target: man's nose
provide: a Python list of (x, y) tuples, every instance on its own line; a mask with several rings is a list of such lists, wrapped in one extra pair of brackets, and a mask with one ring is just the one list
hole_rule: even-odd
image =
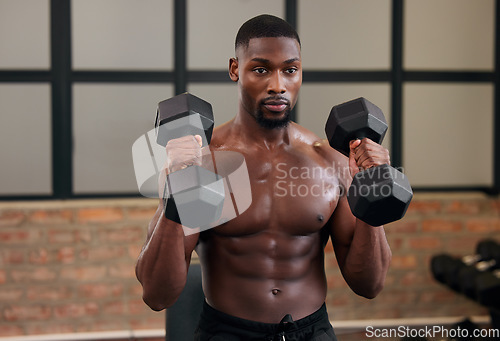
[(285, 83), (282, 75), (278, 72), (277, 72), (273, 74), (272, 75), (268, 84), (268, 93), (272, 93), (281, 94), (285, 93), (286, 91)]

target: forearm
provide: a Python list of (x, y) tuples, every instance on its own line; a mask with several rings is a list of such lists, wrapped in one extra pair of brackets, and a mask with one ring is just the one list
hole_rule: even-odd
[(150, 227), (150, 235), (139, 256), (136, 267), (136, 275), (143, 288), (143, 299), (153, 310), (161, 310), (168, 307), (174, 303), (184, 288), (190, 259), (186, 255), (185, 237), (181, 226), (164, 218), (163, 213), (161, 212), (153, 218)]
[(354, 230), (352, 241), (345, 259), (343, 274), (347, 282), (354, 292), (362, 296), (369, 298), (374, 298), (382, 290), (390, 263), (392, 255), (389, 245), (386, 238), (383, 226), (374, 227), (367, 224), (356, 218), (356, 226)]

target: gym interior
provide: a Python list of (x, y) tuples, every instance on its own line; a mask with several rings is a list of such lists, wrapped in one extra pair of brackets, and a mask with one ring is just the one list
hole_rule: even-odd
[[(187, 91), (212, 103), (216, 125), (234, 118), (238, 105), (237, 87), (227, 76), (228, 59), (234, 56), (234, 37), (241, 23), (263, 12), (284, 18), (298, 30), (302, 45), (303, 85), (292, 118), (324, 139), (324, 126), (332, 106), (362, 96), (381, 107), (390, 127), (382, 144), (391, 152), (391, 164), (405, 172), (415, 193), (405, 217), (384, 227), (393, 255), (384, 290), (372, 301), (353, 294), (341, 276), (330, 242), (325, 249), (328, 283), (327, 308), (339, 340), (398, 340), (412, 333), (386, 334), (403, 327), (418, 331), (437, 326), (456, 331), (459, 325), (486, 330), (500, 329), (500, 266), (494, 262), (478, 270), (476, 264), (494, 259), (462, 257), (476, 254), (481, 241), (500, 241), (500, 70), (500, 0), (272, 0), (0, 0), (0, 341), (43, 340), (165, 340), (166, 312), (152, 312), (141, 299), (142, 289), (133, 271), (158, 201), (139, 195), (132, 159), (132, 144), (153, 128), (157, 102)], [(466, 295), (457, 274), (466, 267), (470, 276), (489, 275), (487, 289)]]

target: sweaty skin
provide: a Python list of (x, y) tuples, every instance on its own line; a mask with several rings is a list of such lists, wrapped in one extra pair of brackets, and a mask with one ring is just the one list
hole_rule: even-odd
[(351, 213), (344, 194), (359, 166), (368, 167), (390, 162), (387, 151), (369, 140), (356, 141), (351, 144), (351, 155), (349, 159), (331, 148), (328, 143), (304, 128), (292, 122), (283, 127), (271, 129), (256, 122), (259, 115), (266, 120), (282, 120), (295, 104), (302, 81), (302, 70), (299, 44), (293, 38), (252, 38), (247, 47), (239, 47), (229, 66), (229, 77), (239, 85), (239, 111), (235, 118), (214, 130), (210, 147), (213, 151), (230, 150), (243, 154), (247, 163), (252, 193), (252, 204), (243, 214), (224, 224), (197, 234), (184, 236), (181, 226), (164, 218), (162, 201), (149, 226), (148, 237), (137, 263), (136, 274), (143, 286), (143, 299), (153, 310), (161, 310), (173, 304), (184, 286), (193, 249), (199, 256), (203, 273), (203, 287), (208, 304), (221, 311), (240, 318), (269, 323), (277, 323), (288, 313), (296, 320), (312, 314), (325, 302), (327, 287), (324, 265), (324, 246), (331, 237), (340, 269), (347, 283), (357, 294), (369, 298), (375, 297), (382, 289), (391, 257), (391, 253), (382, 227), (372, 227), (356, 219)]

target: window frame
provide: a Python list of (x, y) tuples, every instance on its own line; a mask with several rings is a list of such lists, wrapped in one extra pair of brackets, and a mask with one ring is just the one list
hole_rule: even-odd
[[(230, 82), (226, 70), (187, 70), (187, 5), (185, 0), (173, 0), (174, 8), (174, 71), (157, 70), (147, 71), (73, 70), (71, 59), (71, 0), (50, 0), (50, 70), (20, 70), (0, 69), (0, 83), (47, 83), (51, 85), (52, 123), (52, 195), (8, 195), (0, 196), (0, 200), (60, 199), (114, 197), (139, 197), (138, 193), (117, 193), (75, 194), (73, 190), (72, 141), (72, 84), (89, 82), (98, 83), (160, 83), (173, 85), (176, 95), (185, 92), (191, 83), (219, 83)], [(391, 53), (391, 69), (386, 71), (374, 70), (316, 70), (303, 72), (303, 82), (327, 83), (358, 82), (366, 83), (375, 82), (389, 83), (391, 88), (391, 161), (394, 167), (402, 167), (403, 119), (403, 84), (407, 82), (434, 82), (479, 83), (493, 84), (494, 88), (493, 124), (495, 132), (500, 131), (500, 0), (495, 0), (495, 63), (493, 71), (465, 71), (431, 70), (408, 71), (403, 68), (403, 58), (404, 0), (392, 0)], [(467, 186), (459, 187), (415, 187), (414, 191), (480, 191), (493, 195), (500, 194), (500, 138), (494, 133), (493, 185), (488, 187)], [(293, 27), (298, 27), (298, 0), (283, 0), (285, 8), (285, 18)], [(294, 109), (291, 119), (296, 119), (298, 112)]]

